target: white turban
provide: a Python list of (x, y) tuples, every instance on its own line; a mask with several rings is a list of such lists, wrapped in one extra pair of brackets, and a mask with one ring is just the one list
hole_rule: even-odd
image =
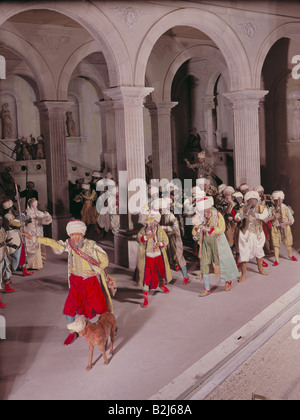
[(4, 201), (2, 205), (3, 207), (3, 209), (8, 209), (12, 207), (13, 205), (13, 204), (12, 200), (8, 199), (9, 200)]
[(246, 201), (248, 201), (250, 199), (255, 199), (259, 200), (260, 199), (259, 195), (257, 191), (252, 191), (254, 190), (250, 191), (249, 191), (245, 194), (244, 199)]
[(246, 183), (242, 183), (239, 187), (240, 191), (245, 191), (243, 190), (249, 189), (249, 187)]
[(149, 194), (152, 195), (159, 194), (159, 189), (156, 187), (152, 185), (149, 185), (148, 190)]
[(202, 178), (198, 178), (196, 181), (197, 186), (200, 185), (209, 185), (211, 184), (210, 180), (204, 177), (200, 177)]
[(254, 187), (254, 191), (260, 192), (258, 191), (264, 191), (264, 188), (260, 185)]
[(233, 187), (231, 186), (226, 186), (223, 190), (223, 194), (225, 194), (229, 192), (229, 193), (233, 194), (235, 191)]
[(222, 183), (224, 184), (220, 184), (218, 187), (218, 192), (221, 193), (222, 193), (225, 188), (226, 188), (226, 184)]
[(166, 185), (165, 189), (166, 187), (166, 191), (170, 192), (171, 191), (177, 191), (179, 190), (179, 186), (176, 184), (172, 182), (170, 182)]
[(159, 212), (152, 211), (146, 218), (144, 222), (144, 224), (146, 224), (151, 223), (155, 221), (155, 222), (159, 223), (161, 219), (161, 216)]
[(238, 197), (243, 198), (244, 197), (242, 193), (238, 191), (237, 191), (232, 194), (234, 197)]
[(282, 198), (280, 199), (284, 200), (285, 196), (283, 192), (284, 191), (278, 190), (277, 190), (272, 193), (272, 197), (275, 201), (276, 200), (279, 198)]
[(197, 200), (196, 204), (196, 208), (197, 212), (199, 212), (203, 211), (212, 207), (214, 203), (213, 197), (209, 196), (202, 198), (198, 200)]
[(196, 198), (202, 198), (206, 196), (206, 194), (204, 190), (203, 190), (198, 186), (194, 186), (192, 189), (192, 196)]
[(66, 227), (67, 234), (70, 236), (74, 233), (80, 233), (83, 235), (85, 235), (87, 228), (86, 224), (80, 220), (73, 220), (69, 222), (68, 223)]
[(81, 187), (83, 188), (81, 189), (89, 190), (90, 188), (90, 184), (84, 183), (83, 183)]

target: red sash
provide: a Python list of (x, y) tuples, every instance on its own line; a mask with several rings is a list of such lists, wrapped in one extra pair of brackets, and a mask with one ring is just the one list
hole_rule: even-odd
[(91, 257), (83, 252), (82, 250), (74, 248), (74, 247), (70, 239), (68, 241), (71, 248), (76, 254), (85, 260), (90, 264), (95, 266), (99, 266), (99, 262), (92, 257)]

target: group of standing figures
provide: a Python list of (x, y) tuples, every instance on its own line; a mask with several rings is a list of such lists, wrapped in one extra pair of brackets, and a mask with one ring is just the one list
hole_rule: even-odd
[[(199, 297), (211, 295), (210, 276), (212, 272), (219, 275), (226, 292), (230, 291), (233, 280), (245, 281), (247, 273), (247, 264), (252, 258), (256, 258), (259, 272), (263, 275), (269, 274), (265, 269), (268, 264), (264, 260), (265, 252), (275, 254), (274, 266), (279, 265), (279, 249), (281, 244), (286, 245), (288, 256), (292, 261), (298, 261), (292, 254), (293, 241), (291, 227), (294, 222), (293, 210), (284, 203), (284, 191), (274, 191), (271, 195), (265, 196), (263, 186), (257, 186), (250, 190), (246, 184), (240, 185), (238, 189), (222, 184), (216, 188), (206, 176), (197, 179), (190, 196), (184, 196), (171, 181), (168, 185), (166, 194), (150, 183), (148, 190), (149, 201), (140, 214), (141, 228), (136, 236), (139, 247), (136, 275), (137, 281), (143, 291), (143, 301), (141, 307), (146, 308), (149, 304), (149, 291), (159, 288), (165, 293), (169, 293), (168, 283), (172, 280), (171, 266), (181, 272), (184, 286), (191, 281), (184, 253), (183, 240), (189, 236), (193, 239), (195, 246), (195, 254), (199, 259), (200, 272), (198, 278), (203, 280), (204, 287)], [(31, 269), (41, 269), (45, 261), (44, 246), (50, 246), (55, 254), (68, 253), (68, 277), (69, 291), (63, 310), (68, 326), (72, 325), (77, 314), (91, 319), (104, 313), (114, 311), (112, 298), (117, 290), (117, 283), (107, 270), (109, 263), (107, 254), (97, 241), (86, 238), (89, 223), (83, 211), (78, 219), (71, 220), (66, 227), (68, 237), (66, 241), (51, 239), (43, 236), (43, 226), (52, 223), (52, 217), (48, 212), (39, 210), (37, 199), (29, 199), (25, 212), (16, 214), (16, 203), (10, 198), (2, 202), (1, 233), (1, 286), (7, 294), (16, 291), (11, 286), (11, 277), (14, 270), (21, 270), (24, 276), (32, 274)], [(77, 338), (78, 334), (70, 329), (64, 344), (70, 344)], [(113, 215), (118, 216), (117, 202), (115, 199)], [(99, 179), (96, 183), (96, 192), (99, 188), (97, 183), (104, 181)], [(4, 303), (0, 300), (0, 306), (5, 307)], [(116, 197), (116, 189), (112, 196)]]
[[(192, 189), (191, 197), (182, 197), (174, 184), (170, 189), (170, 198), (163, 197), (159, 198), (159, 191), (154, 192), (157, 196), (149, 209), (145, 211), (146, 217), (144, 221), (145, 227), (141, 229), (137, 237), (140, 244), (138, 265), (139, 283), (143, 286), (144, 296), (143, 308), (149, 305), (149, 290), (159, 287), (166, 293), (170, 292), (165, 284), (171, 280), (170, 269), (170, 262), (174, 262), (176, 270), (181, 270), (184, 284), (188, 284), (190, 280), (183, 252), (182, 232), (187, 231), (188, 219), (192, 227), (191, 235), (194, 241), (196, 254), (199, 258), (200, 270), (198, 277), (203, 280), (204, 290), (198, 295), (202, 297), (211, 294), (210, 277), (211, 272), (219, 275), (226, 291), (230, 291), (233, 280), (237, 278), (240, 283), (246, 279), (248, 262), (252, 259), (256, 258), (259, 274), (267, 275), (266, 267), (269, 265), (264, 261), (265, 251), (269, 256), (274, 251), (275, 258), (273, 266), (277, 266), (279, 262), (279, 250), (282, 243), (286, 246), (288, 257), (291, 261), (298, 261), (292, 253), (293, 240), (291, 226), (294, 222), (293, 210), (284, 203), (285, 195), (283, 191), (277, 190), (270, 195), (265, 195), (263, 186), (259, 185), (251, 189), (245, 183), (240, 185), (238, 189), (222, 184), (216, 188), (207, 177), (196, 179), (196, 185)], [(174, 210), (180, 207), (185, 209), (179, 214)], [(153, 198), (153, 186), (150, 193)]]

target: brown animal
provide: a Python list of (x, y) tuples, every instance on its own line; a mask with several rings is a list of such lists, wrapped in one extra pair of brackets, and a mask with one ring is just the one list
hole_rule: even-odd
[(92, 366), (93, 352), (95, 344), (98, 346), (103, 356), (104, 364), (108, 364), (108, 360), (106, 355), (106, 351), (109, 337), (110, 337), (110, 355), (113, 355), (113, 350), (114, 340), (117, 329), (115, 316), (111, 312), (107, 312), (101, 315), (99, 319), (96, 323), (92, 323), (83, 317), (79, 317), (72, 323), (67, 325), (70, 331), (77, 332), (79, 336), (85, 338), (89, 345), (89, 363), (86, 369), (87, 371), (91, 370)]

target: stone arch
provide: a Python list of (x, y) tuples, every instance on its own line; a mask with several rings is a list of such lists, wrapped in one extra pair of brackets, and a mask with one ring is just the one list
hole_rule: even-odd
[(48, 97), (50, 99), (55, 99), (53, 96), (56, 90), (55, 87), (55, 83), (49, 68), (40, 54), (23, 38), (17, 35), (10, 32), (5, 31), (0, 28), (0, 34), (1, 44), (11, 50), (19, 56), (24, 60), (31, 70), (36, 81), (38, 88), (40, 98)]
[[(73, 73), (77, 65), (86, 57), (91, 54), (99, 51), (99, 45), (94, 41), (92, 41), (80, 47), (69, 59), (65, 65), (62, 72), (60, 77), (57, 92), (58, 90), (58, 99), (62, 100), (66, 98), (69, 83), (71, 78), (74, 77)], [(87, 74), (85, 73), (76, 73), (76, 76), (86, 76), (90, 78), (103, 90), (107, 89), (108, 87), (101, 76), (92, 74), (91, 73)]]
[[(198, 45), (187, 49), (177, 56), (170, 66), (165, 78), (164, 85), (162, 89), (163, 90), (162, 94), (163, 100), (167, 101), (171, 101), (171, 88), (173, 79), (179, 67), (186, 61), (192, 58), (200, 55), (206, 58), (210, 58), (217, 63), (220, 69), (219, 72), (224, 72), (224, 76), (228, 85), (228, 76), (226, 67), (222, 57), (218, 57), (217, 48), (213, 46), (209, 45)], [(213, 87), (213, 81), (206, 88), (207, 94), (212, 91)], [(213, 80), (212, 77), (210, 77), (210, 80)]]
[(84, 70), (80, 70), (80, 71), (73, 73), (72, 74), (70, 81), (78, 77), (81, 77), (89, 80), (90, 83), (92, 83), (99, 97), (99, 99), (103, 99), (105, 95), (104, 96), (103, 91), (108, 88), (107, 87), (104, 80), (103, 79), (100, 74), (96, 74), (92, 72)]
[(253, 84), (255, 89), (259, 89), (261, 82), (261, 74), (264, 62), (268, 53), (270, 49), (279, 39), (284, 37), (291, 38), (293, 34), (297, 34), (299, 38), (300, 32), (299, 22), (292, 22), (281, 25), (270, 33), (265, 39), (262, 43), (257, 55), (257, 57), (253, 66)]
[(175, 26), (188, 26), (198, 29), (210, 37), (220, 50), (223, 56), (229, 71), (230, 81), (229, 86), (230, 90), (238, 90), (252, 87), (250, 67), (246, 53), (242, 44), (232, 29), (221, 18), (210, 12), (202, 10), (201, 9), (182, 9), (169, 13), (157, 22), (146, 35), (139, 51), (135, 71), (134, 80), (136, 85), (142, 86), (144, 82), (144, 77), (148, 60), (153, 47), (159, 38), (169, 29)]
[[(11, 4), (0, 4), (0, 25), (13, 16), (22, 12), (41, 9), (46, 10), (51, 10), (67, 16), (79, 24), (90, 34), (100, 47), (105, 58), (108, 69), (109, 79), (110, 86), (129, 85), (133, 85), (133, 73), (126, 47), (120, 35), (111, 22), (102, 12), (91, 3), (83, 2), (77, 2), (71, 9), (66, 2), (52, 2), (33, 1), (29, 2), (22, 2), (12, 6)], [(93, 10), (87, 14), (87, 7)]]

